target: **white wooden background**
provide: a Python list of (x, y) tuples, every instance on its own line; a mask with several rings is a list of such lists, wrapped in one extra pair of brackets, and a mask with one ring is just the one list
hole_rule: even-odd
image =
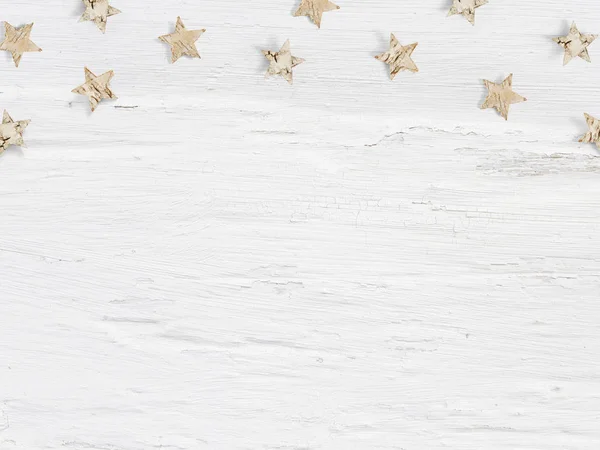
[[(110, 19), (104, 36), (90, 23), (77, 23), (84, 7), (76, 0), (15, 0), (3, 3), (0, 18), (16, 25), (35, 22), (31, 38), (44, 52), (25, 54), (18, 70), (4, 51), (0, 56), (0, 105), (16, 119), (33, 119), (25, 134), (26, 150), (13, 147), (0, 156), (0, 450), (366, 449), (598, 450), (600, 444), (600, 157), (595, 147), (576, 142), (587, 131), (583, 112), (600, 117), (600, 41), (590, 46), (591, 64), (578, 59), (562, 67), (562, 50), (550, 38), (566, 34), (573, 19), (582, 32), (600, 33), (600, 7), (596, 0), (494, 0), (478, 10), (475, 28), (461, 17), (445, 18), (451, 0), (338, 0), (341, 10), (325, 14), (321, 31), (304, 18), (293, 18), (298, 0), (112, 0), (123, 13)], [(178, 14), (189, 28), (207, 28), (197, 44), (203, 59), (169, 64), (169, 48), (156, 37), (171, 32)], [(493, 110), (478, 110), (486, 94), (482, 78), (500, 81), (513, 72), (515, 90), (530, 101), (512, 107), (508, 123)], [(103, 102), (92, 116), (86, 98), (69, 92), (83, 81), (84, 64), (98, 74), (113, 68), (116, 102)], [(421, 71), (388, 81), (387, 66), (372, 57), (387, 49), (390, 31), (404, 44), (420, 42), (413, 56)], [(290, 37), (294, 54), (307, 60), (295, 69), (295, 85), (262, 76), (268, 65), (260, 49), (278, 49)]]

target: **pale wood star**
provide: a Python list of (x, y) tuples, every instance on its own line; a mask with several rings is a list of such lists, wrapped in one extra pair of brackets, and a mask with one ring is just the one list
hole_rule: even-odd
[(117, 98), (109, 87), (109, 83), (115, 73), (111, 70), (99, 76), (97, 76), (90, 71), (86, 66), (84, 69), (86, 82), (71, 91), (75, 94), (86, 95), (89, 99), (90, 106), (92, 112), (94, 111), (102, 99), (115, 99)]
[(107, 21), (108, 17), (121, 13), (121, 11), (113, 7), (109, 4), (109, 0), (82, 0), (86, 8), (79, 21), (93, 21), (102, 32), (105, 33)]
[(340, 7), (328, 0), (302, 0), (301, 4), (297, 10), (294, 14), (295, 17), (302, 16), (307, 16), (320, 28), (321, 24), (322, 16), (324, 12), (340, 9)]
[(11, 117), (6, 110), (4, 110), (2, 123), (0, 126), (0, 154), (11, 145), (23, 146), (24, 142), (22, 134), (30, 122), (30, 120), (23, 120), (15, 122)]
[(562, 37), (553, 38), (554, 41), (565, 49), (565, 52), (563, 62), (564, 66), (574, 58), (578, 56), (586, 61), (591, 62), (587, 47), (597, 38), (597, 35), (585, 34), (580, 33), (574, 21), (570, 28), (569, 35)]
[(506, 121), (508, 118), (509, 108), (511, 104), (525, 102), (527, 99), (515, 93), (512, 89), (512, 74), (510, 74), (503, 82), (498, 84), (484, 79), (484, 83), (488, 90), (488, 95), (480, 109), (495, 108)]
[(411, 56), (418, 44), (419, 43), (414, 43), (407, 46), (402, 46), (393, 34), (391, 34), (390, 41), (390, 49), (382, 54), (375, 56), (375, 58), (386, 63), (390, 66), (390, 76), (392, 80), (399, 72), (407, 70), (413, 72), (418, 72), (418, 68), (412, 59)]
[(265, 50), (261, 51), (270, 62), (270, 64), (266, 75), (270, 76), (279, 74), (292, 85), (293, 79), (292, 69), (306, 60), (293, 56), (291, 53), (289, 40), (286, 41), (278, 52), (274, 52)]
[(595, 143), (600, 150), (600, 120), (593, 117), (586, 113), (584, 114), (589, 130), (579, 141), (583, 143)]
[(475, 10), (480, 7), (488, 3), (488, 0), (453, 0), (453, 4), (450, 9), (448, 15), (449, 16), (460, 14), (463, 15), (473, 26), (475, 23)]
[(175, 28), (175, 32), (167, 35), (160, 36), (159, 39), (167, 43), (171, 46), (171, 51), (172, 55), (171, 62), (174, 63), (183, 55), (187, 55), (193, 58), (201, 58), (195, 45), (195, 43), (206, 30), (207, 29), (193, 30), (187, 30), (184, 25), (180, 17), (177, 17)]
[(7, 22), (4, 22), (5, 28), (5, 39), (0, 45), (0, 50), (11, 52), (15, 66), (18, 67), (23, 53), (28, 52), (39, 52), (43, 50), (30, 40), (30, 35), (33, 25), (33, 23), (25, 25), (19, 28), (15, 28)]

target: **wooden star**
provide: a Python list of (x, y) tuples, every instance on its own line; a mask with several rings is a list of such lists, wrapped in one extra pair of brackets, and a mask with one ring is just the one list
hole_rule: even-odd
[(274, 52), (263, 50), (262, 52), (270, 62), (270, 64), (266, 75), (270, 76), (279, 74), (291, 84), (292, 84), (293, 80), (292, 68), (306, 61), (304, 59), (293, 56), (291, 53), (289, 40), (286, 41), (278, 52)]
[(92, 113), (94, 111), (102, 99), (115, 99), (117, 98), (109, 87), (109, 83), (115, 73), (111, 70), (99, 76), (97, 76), (90, 71), (87, 67), (84, 68), (85, 74), (86, 82), (71, 91), (74, 93), (88, 96)]
[(600, 120), (593, 117), (586, 113), (584, 114), (589, 130), (579, 141), (583, 143), (595, 143), (600, 150)]
[(23, 53), (28, 52), (39, 52), (43, 50), (30, 40), (30, 35), (33, 25), (33, 23), (25, 25), (19, 28), (15, 28), (7, 22), (4, 22), (5, 28), (5, 39), (0, 45), (0, 50), (3, 50), (11, 52), (15, 66), (18, 67)]
[(553, 38), (554, 41), (565, 49), (565, 52), (563, 61), (563, 65), (565, 65), (577, 56), (591, 63), (587, 47), (597, 38), (597, 35), (585, 34), (580, 33), (574, 21), (570, 28), (569, 35), (562, 37)]
[(390, 66), (390, 76), (392, 80), (400, 72), (406, 70), (413, 72), (418, 72), (418, 68), (412, 59), (411, 55), (419, 43), (414, 43), (407, 46), (402, 46), (393, 34), (391, 34), (390, 43), (390, 48), (388, 51), (374, 57), (377, 59), (384, 62)]
[(510, 105), (516, 103), (525, 102), (527, 99), (515, 93), (512, 89), (512, 74), (510, 74), (503, 82), (499, 84), (484, 80), (484, 83), (488, 90), (488, 95), (481, 107), (481, 109), (494, 108), (498, 111), (505, 120), (507, 120)]
[(302, 16), (307, 16), (320, 28), (323, 13), (334, 10), (340, 9), (341, 8), (328, 0), (302, 0), (302, 1), (298, 9), (294, 14), (295, 17)]
[(177, 17), (175, 32), (171, 34), (160, 36), (159, 39), (167, 43), (171, 46), (171, 51), (172, 55), (171, 62), (174, 63), (183, 55), (187, 55), (193, 58), (201, 58), (195, 45), (195, 43), (206, 30), (205, 29), (195, 30), (187, 30), (184, 25), (180, 17)]
[(0, 154), (11, 145), (23, 146), (24, 143), (22, 134), (30, 122), (30, 120), (23, 120), (15, 122), (5, 109), (3, 116), (2, 124), (0, 126)]
[(121, 11), (109, 5), (109, 0), (82, 0), (86, 8), (79, 21), (93, 21), (104, 34), (106, 30), (106, 25), (108, 17), (121, 13)]
[(475, 9), (488, 3), (488, 0), (453, 0), (453, 4), (450, 9), (448, 15), (449, 16), (460, 14), (463, 15), (473, 26), (475, 23)]

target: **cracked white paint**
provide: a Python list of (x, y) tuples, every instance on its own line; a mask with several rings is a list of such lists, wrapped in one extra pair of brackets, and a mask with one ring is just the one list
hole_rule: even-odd
[[(296, 449), (433, 450), (597, 450), (600, 446), (600, 302), (600, 165), (596, 146), (577, 142), (588, 130), (582, 113), (600, 117), (600, 62), (600, 47), (589, 46), (592, 64), (577, 59), (562, 67), (563, 49), (549, 38), (565, 34), (572, 20), (591, 33), (600, 21), (596, 1), (574, 0), (565, 18), (563, 1), (527, 2), (512, 0), (488, 2), (474, 27), (445, 17), (450, 2), (342, 2), (320, 30), (291, 14), (298, 3), (220, 1), (176, 6), (160, 1), (128, 2), (106, 35), (76, 22), (82, 8), (75, 2), (16, 0), (4, 6), (2, 19), (14, 24), (35, 22), (35, 42), (45, 49), (17, 70), (6, 53), (0, 85), (0, 106), (16, 118), (32, 119), (25, 136), (27, 148), (10, 147), (0, 157), (0, 450)], [(201, 60), (169, 65), (170, 49), (155, 38), (171, 28), (178, 13), (186, 23), (206, 25)], [(372, 57), (387, 47), (390, 31), (418, 44), (419, 75), (389, 82), (386, 66)], [(86, 98), (71, 93), (85, 67), (115, 70), (112, 87), (120, 98), (89, 113)], [(278, 47), (289, 37), (296, 52), (307, 60), (292, 86), (263, 79), (268, 63), (259, 50)], [(513, 108), (506, 123), (492, 110), (479, 110), (487, 92), (481, 79), (501, 82), (511, 71), (528, 101)]]

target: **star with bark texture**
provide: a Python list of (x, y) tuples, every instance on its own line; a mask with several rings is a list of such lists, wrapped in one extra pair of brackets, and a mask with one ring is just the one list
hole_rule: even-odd
[(106, 25), (108, 17), (121, 13), (121, 11), (109, 5), (109, 0), (82, 0), (86, 8), (79, 21), (93, 21), (104, 34), (106, 30)]
[(449, 16), (460, 14), (463, 15), (473, 26), (475, 23), (475, 9), (488, 3), (488, 0), (453, 0), (453, 4), (450, 9), (448, 15)]
[(33, 23), (25, 25), (19, 28), (15, 28), (7, 22), (4, 22), (5, 28), (5, 39), (0, 45), (0, 50), (3, 50), (11, 52), (15, 66), (18, 67), (23, 53), (28, 52), (39, 52), (43, 50), (30, 40), (30, 35), (33, 25)]
[(503, 82), (499, 84), (486, 80), (483, 81), (488, 90), (488, 95), (480, 109), (495, 108), (506, 121), (508, 118), (509, 108), (511, 104), (525, 102), (527, 99), (515, 93), (512, 89), (512, 74), (510, 74)]
[(266, 58), (271, 62), (267, 71), (267, 76), (270, 76), (279, 74), (292, 85), (293, 79), (292, 69), (306, 60), (293, 56), (291, 53), (289, 40), (286, 41), (278, 52), (275, 52), (264, 50), (262, 52)]
[(584, 114), (589, 130), (579, 141), (583, 143), (595, 143), (600, 150), (600, 120), (593, 117), (586, 113)]
[(320, 28), (323, 13), (334, 10), (340, 9), (341, 8), (328, 0), (302, 0), (302, 1), (298, 9), (294, 14), (295, 17), (302, 16), (307, 16)]
[(418, 68), (412, 59), (411, 56), (418, 44), (419, 43), (414, 43), (407, 46), (402, 46), (393, 34), (391, 34), (390, 41), (390, 49), (382, 54), (375, 56), (375, 58), (386, 63), (390, 66), (390, 76), (392, 80), (399, 72), (407, 70), (413, 72), (418, 72)]
[(90, 107), (92, 112), (94, 111), (102, 99), (115, 99), (117, 98), (109, 87), (109, 83), (115, 73), (111, 70), (99, 76), (97, 76), (90, 71), (86, 66), (84, 69), (86, 82), (78, 87), (72, 90), (73, 93), (85, 95), (89, 98)]
[(159, 39), (169, 44), (171, 47), (172, 58), (170, 62), (175, 63), (182, 55), (187, 55), (193, 58), (201, 58), (195, 45), (195, 43), (206, 30), (205, 29), (195, 30), (187, 30), (179, 16), (177, 19), (174, 33), (166, 35), (160, 36)]
[(0, 126), (0, 154), (11, 145), (24, 146), (23, 136), (21, 136), (31, 120), (23, 120), (15, 122), (5, 109), (3, 116), (2, 124)]
[(572, 22), (568, 36), (553, 38), (556, 43), (562, 46), (565, 50), (563, 65), (565, 65), (577, 56), (591, 63), (587, 47), (596, 39), (597, 35), (585, 34), (580, 33), (576, 26), (575, 22)]

